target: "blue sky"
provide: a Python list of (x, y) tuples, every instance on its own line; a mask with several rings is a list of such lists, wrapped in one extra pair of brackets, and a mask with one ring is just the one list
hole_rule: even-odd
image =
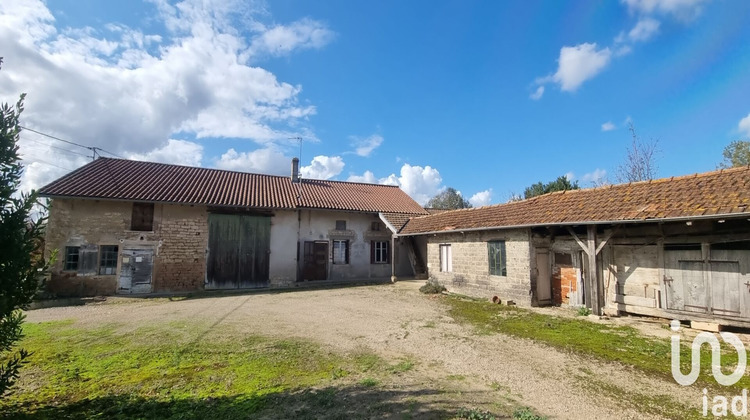
[[(0, 100), (13, 103), (22, 91), (28, 94), (23, 122), (27, 127), (84, 145), (100, 147), (120, 157), (286, 175), (291, 157), (299, 154), (298, 136), (302, 138), (303, 177), (398, 184), (420, 203), (450, 185), (477, 205), (503, 202), (529, 185), (565, 174), (585, 187), (602, 178), (613, 182), (631, 139), (627, 126), (631, 121), (642, 140), (658, 140), (658, 176), (665, 177), (714, 170), (727, 143), (750, 135), (750, 1), (634, 0), (595, 2), (510, 1), (296, 1), (250, 2), (235, 0), (116, 2), (101, 0), (0, 2), (0, 55), (6, 58), (0, 76)], [(38, 187), (89, 161), (87, 151), (31, 132), (23, 132), (21, 146), (27, 168), (23, 187)]]

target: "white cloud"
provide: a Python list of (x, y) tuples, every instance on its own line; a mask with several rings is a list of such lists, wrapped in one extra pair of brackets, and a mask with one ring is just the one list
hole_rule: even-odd
[(644, 17), (646, 18), (641, 18), (635, 26), (628, 34), (629, 39), (633, 41), (646, 41), (648, 40), (658, 33), (660, 26), (660, 22), (652, 18)]
[(607, 174), (607, 171), (603, 169), (597, 168), (593, 172), (584, 174), (581, 178), (581, 181), (590, 183), (599, 184), (604, 180)]
[(369, 156), (374, 150), (382, 144), (384, 140), (382, 136), (374, 134), (364, 139), (361, 139), (357, 137), (353, 136), (351, 137), (355, 151), (354, 153), (360, 156), (365, 157)]
[[(163, 0), (151, 0), (155, 10), (150, 18), (168, 28), (163, 37), (119, 24), (105, 24), (99, 29), (85, 27), (58, 29), (53, 15), (42, 0), (0, 1), (0, 33), (5, 61), (0, 77), (0, 97), (11, 98), (28, 91), (23, 120), (27, 127), (91, 146), (101, 147), (123, 156), (149, 156), (153, 159), (170, 160), (169, 151), (163, 148), (176, 133), (183, 133), (201, 139), (224, 137), (249, 139), (265, 147), (289, 142), (288, 138), (298, 136), (315, 141), (307, 120), (316, 112), (315, 106), (300, 102), (301, 86), (278, 80), (276, 75), (254, 63), (255, 54), (281, 55), (307, 48), (320, 48), (330, 41), (332, 32), (322, 23), (309, 19), (266, 27), (259, 19), (269, 17), (266, 11), (253, 9), (255, 3), (238, 0), (184, 0), (172, 5)], [(77, 161), (70, 159), (67, 166), (78, 166)]]
[(533, 100), (538, 100), (543, 96), (545, 89), (545, 87), (541, 85), (539, 86), (538, 86), (534, 93), (531, 94), (530, 97)]
[(605, 132), (607, 131), (611, 131), (616, 129), (616, 127), (611, 121), (607, 121), (601, 125), (601, 131)]
[(487, 190), (481, 191), (476, 193), (469, 198), (469, 202), (475, 207), (487, 206), (487, 205), (491, 204), (492, 198), (492, 188)]
[(398, 179), (398, 184), (401, 188), (405, 192), (421, 205), (424, 205), (431, 198), (443, 189), (441, 186), (442, 180), (438, 170), (428, 166), (423, 167), (419, 166), (412, 166), (408, 164), (404, 164), (401, 169)]
[(201, 166), (203, 151), (203, 146), (197, 143), (181, 140), (169, 139), (166, 145), (160, 148), (154, 149), (146, 153), (129, 153), (126, 157), (130, 159), (137, 160), (166, 163), (190, 166)]
[(674, 16), (679, 19), (688, 20), (695, 18), (702, 12), (702, 7), (709, 0), (620, 0), (627, 5), (630, 11), (645, 15), (657, 13)]
[(739, 129), (742, 134), (748, 137), (750, 137), (750, 112), (746, 117), (742, 118), (739, 123), (738, 126)]
[(252, 40), (250, 50), (253, 55), (266, 53), (277, 56), (288, 54), (296, 49), (319, 49), (331, 42), (336, 35), (322, 23), (311, 19), (306, 18), (286, 26), (282, 25), (276, 25), (270, 28), (262, 27), (263, 32)]
[(383, 178), (376, 178), (374, 174), (370, 171), (366, 171), (363, 175), (350, 175), (347, 181), (356, 182), (376, 183), (386, 185), (394, 185), (399, 187), (421, 205), (425, 205), (428, 200), (443, 190), (442, 179), (438, 170), (429, 166), (415, 166), (405, 163), (400, 170), (400, 175), (392, 174)]
[(375, 177), (374, 173), (368, 170), (362, 175), (350, 175), (346, 181), (353, 182), (367, 183), (374, 184), (379, 183), (377, 178)]
[(312, 179), (330, 179), (340, 174), (345, 166), (343, 159), (339, 156), (326, 156), (320, 155), (313, 158), (310, 165), (301, 167), (300, 170), (300, 174), (303, 178)]
[(560, 84), (561, 90), (566, 91), (574, 91), (578, 89), (583, 82), (592, 78), (598, 74), (609, 64), (612, 54), (609, 48), (597, 49), (597, 43), (584, 43), (573, 47), (565, 46), (561, 48), (560, 55), (558, 61), (558, 69), (551, 79)]
[(575, 180), (575, 175), (572, 171), (570, 171), (563, 175), (567, 180), (571, 182)]
[(247, 152), (237, 152), (235, 149), (231, 148), (216, 161), (216, 167), (223, 169), (244, 172), (261, 173), (275, 175), (291, 175), (291, 158), (286, 157), (284, 154), (272, 147), (266, 147)]

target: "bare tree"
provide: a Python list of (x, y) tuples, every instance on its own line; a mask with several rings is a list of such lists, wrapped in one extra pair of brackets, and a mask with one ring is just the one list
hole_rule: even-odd
[(632, 123), (629, 123), (629, 130), (632, 135), (632, 142), (628, 150), (625, 161), (617, 167), (616, 176), (617, 182), (622, 183), (634, 182), (651, 180), (655, 178), (658, 170), (656, 163), (656, 157), (659, 152), (657, 140), (642, 141), (638, 136)]

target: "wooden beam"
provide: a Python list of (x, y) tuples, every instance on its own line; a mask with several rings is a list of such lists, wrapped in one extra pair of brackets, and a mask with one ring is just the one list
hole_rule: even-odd
[(601, 308), (599, 296), (599, 291), (598, 270), (596, 258), (596, 226), (594, 225), (587, 226), (588, 264), (588, 278), (586, 282), (588, 287), (589, 292), (587, 293), (590, 297), (589, 304), (594, 315), (601, 315)]
[(588, 247), (577, 235), (570, 226), (566, 226), (567, 229), (570, 234), (575, 240), (579, 245), (584, 252), (589, 253)]
[(596, 254), (598, 255), (607, 243), (612, 236), (619, 230), (619, 227), (616, 227), (610, 231), (599, 244), (596, 249)]

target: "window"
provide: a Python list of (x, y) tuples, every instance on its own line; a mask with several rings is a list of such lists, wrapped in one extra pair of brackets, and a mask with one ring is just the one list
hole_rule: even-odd
[(371, 223), (371, 231), (380, 231), (381, 229), (381, 223), (376, 221)]
[(335, 229), (338, 230), (346, 230), (347, 223), (346, 220), (336, 220), (335, 225)]
[(105, 245), (100, 247), (100, 254), (99, 275), (110, 275), (115, 274), (116, 269), (117, 265), (118, 251), (118, 245)]
[(131, 222), (131, 230), (136, 231), (153, 231), (153, 223), (154, 203), (133, 203)]
[(492, 275), (503, 276), (507, 276), (505, 241), (489, 241), (488, 246), (489, 274)]
[(452, 272), (452, 259), (451, 244), (442, 244), (438, 247), (440, 247), (440, 272)]
[(385, 264), (390, 262), (389, 247), (389, 241), (371, 241), (371, 264)]
[(349, 240), (333, 240), (333, 264), (349, 264)]
[(76, 246), (68, 246), (70, 247), (65, 247), (65, 251), (64, 270), (71, 271), (77, 271), (79, 266), (79, 257), (80, 247)]

